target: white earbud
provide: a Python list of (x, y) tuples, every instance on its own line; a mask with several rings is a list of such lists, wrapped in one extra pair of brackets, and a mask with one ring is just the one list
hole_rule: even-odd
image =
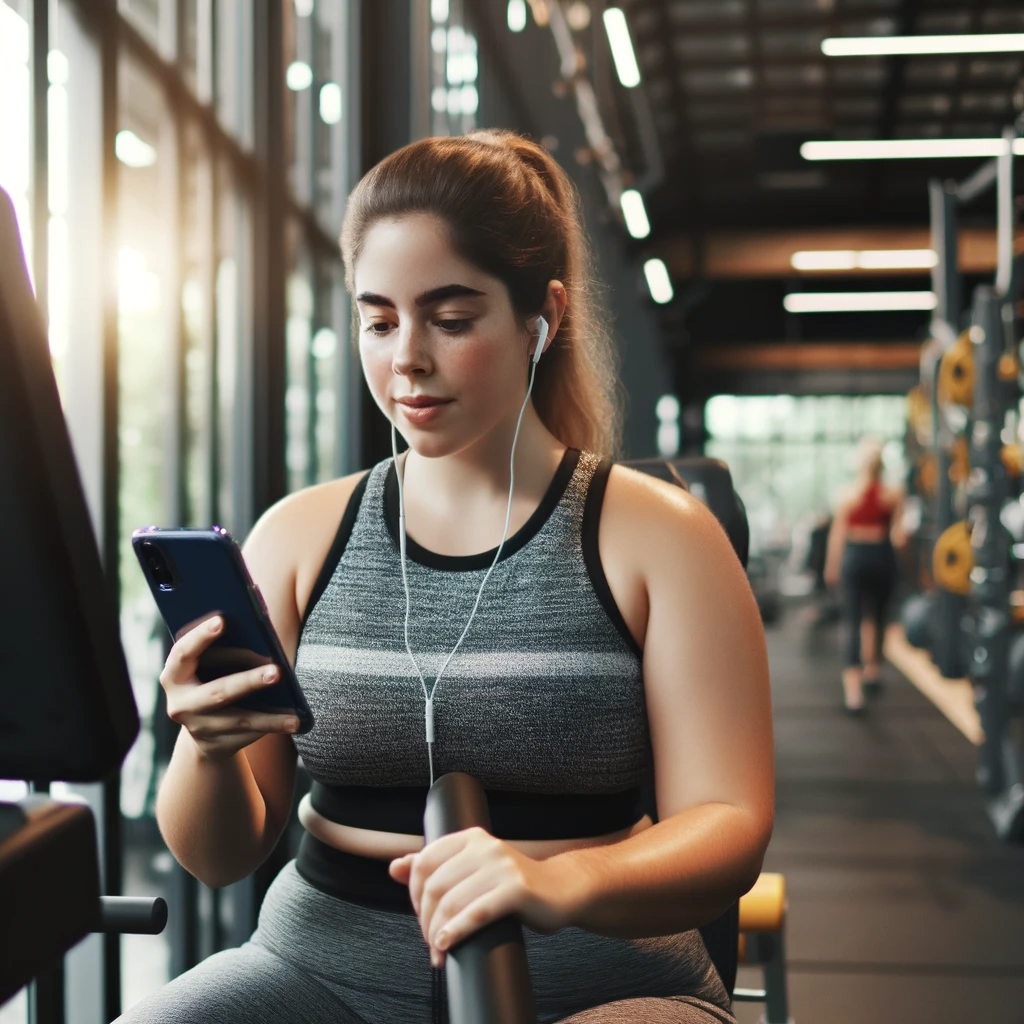
[(544, 347), (547, 340), (549, 328), (548, 322), (541, 314), (536, 318), (537, 338), (537, 344), (531, 360), (534, 364), (538, 363), (544, 351)]
[(524, 414), (531, 395), (538, 363), (548, 338), (549, 326), (544, 316), (536, 316), (537, 344), (531, 360), (529, 385), (518, 416), (512, 441), (509, 466), (510, 482), (503, 533), (491, 564), (481, 582), (467, 622), (455, 645), (441, 666), (429, 687), (412, 650), (410, 639), (411, 599), (407, 568), (407, 543), (404, 489), (404, 464), (398, 467), (397, 432), (395, 422), (391, 422), (392, 451), (398, 489), (399, 509), (399, 552), (405, 604), (404, 626), (403, 630), (405, 649), (419, 679), (425, 700), (424, 723), (431, 786), (434, 781), (433, 748), (435, 739), (434, 722), (434, 695), (449, 664), (460, 648), (474, 620), (485, 588), (500, 559), (509, 533), (515, 482), (514, 456)]

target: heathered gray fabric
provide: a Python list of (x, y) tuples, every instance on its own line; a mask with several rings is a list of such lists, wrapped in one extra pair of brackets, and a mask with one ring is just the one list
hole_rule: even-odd
[[(581, 524), (587, 490), (600, 459), (584, 451), (557, 506), (535, 536), (494, 568), (467, 638), (444, 674), (435, 694), (435, 774), (464, 770), (492, 789), (571, 794), (618, 792), (638, 784), (653, 770), (640, 661), (599, 602), (588, 575), (581, 546)], [(314, 729), (294, 741), (313, 779), (328, 785), (411, 786), (429, 784), (424, 731), (424, 696), (403, 642), (404, 597), (398, 549), (385, 520), (384, 493), (390, 459), (372, 469), (350, 539), (328, 586), (306, 621), (297, 655), (296, 673), (317, 721)], [(407, 559), (411, 598), (410, 643), (429, 686), (465, 626), (485, 569), (467, 571), (432, 568)]]
[[(284, 868), (267, 893), (254, 937), (240, 948), (217, 953), (137, 1004), (118, 1019), (123, 1024), (429, 1024), (433, 1021), (430, 959), (415, 917), (359, 907), (319, 892), (297, 874), (293, 863)], [(735, 1024), (722, 986), (700, 943), (690, 941), (691, 934), (640, 940), (609, 939), (570, 927), (550, 936), (526, 932), (527, 951), (540, 1021), (573, 1024)]]
[[(495, 568), (469, 636), (436, 693), (436, 772), (469, 771), (491, 788), (554, 793), (611, 793), (638, 784), (652, 769), (640, 662), (600, 605), (587, 574), (579, 541), (584, 499), (598, 460), (584, 452), (561, 501), (535, 537)], [(297, 873), (293, 861), (280, 872), (263, 902), (257, 931), (244, 946), (215, 955), (138, 1004), (119, 1020), (129, 1024), (425, 1024), (433, 1020), (430, 960), (415, 917), (356, 906), (318, 891)], [(397, 549), (383, 518), (387, 462), (373, 469), (346, 551), (302, 634), (296, 669), (318, 724), (295, 742), (312, 777), (324, 783), (381, 786), (427, 784), (422, 691), (405, 654), (401, 632), (404, 604)], [(728, 998), (697, 931), (644, 940), (613, 939), (570, 927), (552, 935), (525, 934), (540, 1021), (570, 1024), (735, 1024)], [(484, 571), (433, 570), (409, 560), (413, 613), (412, 645), (426, 671), (435, 672), (463, 628)]]

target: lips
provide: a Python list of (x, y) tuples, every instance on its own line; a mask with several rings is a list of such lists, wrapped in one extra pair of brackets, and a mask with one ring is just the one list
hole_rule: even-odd
[(419, 395), (396, 399), (397, 403), (409, 408), (425, 408), (449, 403), (452, 400), (429, 396)]

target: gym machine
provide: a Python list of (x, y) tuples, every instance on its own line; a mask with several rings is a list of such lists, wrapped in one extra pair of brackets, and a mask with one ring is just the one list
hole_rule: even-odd
[[(10, 198), (0, 189), (0, 559), (5, 584), (0, 590), (0, 778), (29, 781), (36, 792), (18, 802), (0, 803), (0, 1004), (31, 980), (30, 1015), (31, 1024), (55, 1024), (64, 1020), (62, 954), (90, 932), (159, 934), (167, 919), (164, 900), (102, 896), (96, 827), (89, 807), (50, 799), (46, 791), (52, 781), (101, 782), (117, 771), (139, 729), (137, 711), (119, 638), (116, 613), (105, 580), (54, 379), (45, 334), (27, 276)], [(108, 991), (120, 983), (108, 968)]]
[[(1018, 301), (1022, 275), (1014, 253), (1013, 143), (1024, 128), (1024, 117), (1002, 133), (1006, 150), (961, 183), (931, 181), (929, 185), (933, 242), (939, 260), (932, 275), (938, 302), (931, 338), (922, 352), (922, 384), (916, 395), (911, 395), (909, 441), (923, 449), (917, 456), (916, 491), (933, 499), (931, 518), (919, 535), (926, 551), (929, 545), (934, 591), (910, 597), (901, 614), (909, 643), (930, 648), (935, 665), (946, 679), (969, 675), (984, 736), (979, 755), (978, 778), (995, 831), (1006, 840), (1024, 840), (1021, 715), (1024, 710), (1024, 633), (1012, 636), (1013, 624), (1024, 620), (1024, 594), (1013, 591), (1018, 556), (1024, 555), (1024, 507), (1022, 503), (1019, 407), (1024, 380), (1018, 346)], [(961, 283), (957, 263), (957, 210), (995, 185), (997, 196), (997, 269), (994, 284), (978, 286), (973, 294), (968, 326), (961, 332)]]

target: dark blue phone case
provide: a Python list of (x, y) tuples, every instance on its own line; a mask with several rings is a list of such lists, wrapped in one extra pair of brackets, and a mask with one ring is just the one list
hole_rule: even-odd
[[(258, 588), (252, 582), (239, 547), (227, 531), (216, 526), (212, 529), (143, 529), (132, 534), (132, 545), (163, 618), (174, 639), (214, 614), (223, 616), (224, 631), (201, 656), (197, 676), (203, 682), (270, 663), (278, 666), (282, 677), (275, 685), (238, 701), (236, 705), (254, 710), (295, 713), (300, 723), (299, 733), (309, 732), (315, 721), (275, 631)], [(164, 568), (154, 567), (153, 558), (164, 563)]]

